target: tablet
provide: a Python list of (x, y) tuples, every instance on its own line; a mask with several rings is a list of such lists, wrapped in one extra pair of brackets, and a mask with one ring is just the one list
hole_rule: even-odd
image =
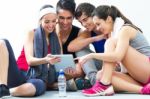
[(75, 64), (74, 59), (72, 54), (62, 54), (60, 55), (54, 55), (52, 56), (57, 56), (61, 58), (61, 61), (57, 63), (54, 64), (56, 71), (57, 72), (59, 72), (61, 68), (62, 69), (65, 70), (66, 68), (70, 68), (70, 67), (75, 69)]

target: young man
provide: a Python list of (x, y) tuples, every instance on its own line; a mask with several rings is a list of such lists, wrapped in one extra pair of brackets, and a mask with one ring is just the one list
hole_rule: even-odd
[[(101, 33), (97, 31), (95, 27), (96, 27), (94, 23), (93, 24), (92, 16), (91, 16), (93, 11), (95, 8), (92, 4), (88, 3), (82, 3), (80, 4), (79, 4), (75, 12), (75, 16), (78, 21), (86, 28), (86, 33), (83, 33), (80, 35), (74, 40), (70, 43), (68, 50), (74, 52), (78, 51), (84, 48), (90, 44), (92, 43), (95, 49), (96, 53), (100, 53), (104, 52), (104, 46), (106, 39), (105, 41), (106, 36), (105, 35), (101, 35)], [(102, 61), (99, 61), (95, 60), (95, 65), (93, 66), (82, 66), (83, 69), (85, 73), (89, 79), (92, 85), (95, 84), (96, 80), (96, 74), (99, 69), (101, 69)], [(80, 53), (81, 52), (77, 53), (80, 54)], [(77, 45), (79, 46), (76, 46)]]
[[(75, 4), (74, 0), (62, 0), (58, 1), (56, 9), (57, 9), (58, 21), (58, 27), (57, 25), (56, 30), (60, 39), (62, 43), (63, 53), (66, 54), (73, 54), (74, 58), (77, 57), (78, 57), (77, 51), (80, 51), (80, 56), (86, 55), (86, 54), (90, 53), (90, 51), (86, 49), (84, 49), (84, 48), (87, 48), (85, 47), (84, 46), (83, 50), (82, 49), (75, 51), (69, 50), (70, 48), (70, 43), (74, 40), (80, 35), (84, 33), (83, 32), (79, 27), (72, 25), (74, 17), (75, 9), (76, 4)], [(83, 77), (84, 74), (81, 67), (82, 66), (76, 65), (76, 70), (71, 70), (67, 71), (72, 77), (73, 78)], [(80, 86), (82, 83), (79, 80), (79, 83), (76, 83), (78, 88), (80, 87), (80, 89), (88, 87), (90, 87), (90, 85), (86, 83), (87, 84), (83, 84), (85, 86)], [(91, 67), (91, 65), (95, 65), (93, 60), (91, 60), (87, 62), (83, 65), (86, 67)], [(82, 81), (83, 83), (87, 81), (84, 81), (86, 80)], [(79, 46), (81, 45), (77, 45), (75, 46)], [(74, 90), (73, 88), (72, 90)]]

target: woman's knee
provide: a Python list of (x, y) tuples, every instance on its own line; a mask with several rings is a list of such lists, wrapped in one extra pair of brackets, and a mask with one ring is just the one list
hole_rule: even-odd
[(6, 39), (0, 39), (0, 48), (3, 48), (8, 50), (8, 48), (10, 45), (9, 41)]
[(7, 46), (5, 40), (0, 40), (0, 45), (1, 55), (3, 56), (7, 56), (8, 58), (8, 54), (9, 55)]
[[(36, 91), (36, 90), (33, 84), (29, 83), (26, 83), (17, 87), (11, 88), (10, 91), (11, 95), (14, 96), (34, 96)], [(29, 89), (30, 89), (30, 90), (29, 91)]]
[[(30, 96), (34, 96), (36, 92), (36, 89), (34, 85), (30, 83), (26, 83), (28, 84), (25, 84), (24, 89), (23, 87), (24, 91), (28, 91), (26, 94)], [(30, 89), (30, 90), (29, 91), (29, 89)], [(20, 91), (21, 91), (21, 90), (20, 89)], [(22, 91), (23, 91), (23, 90), (22, 89)]]
[(31, 79), (27, 81), (27, 83), (31, 83), (32, 85), (33, 87), (34, 85), (35, 91), (35, 96), (38, 96), (44, 94), (44, 93), (46, 90), (46, 85), (43, 80), (39, 79)]
[(4, 40), (0, 40), (0, 48), (5, 47), (6, 47), (6, 44)]

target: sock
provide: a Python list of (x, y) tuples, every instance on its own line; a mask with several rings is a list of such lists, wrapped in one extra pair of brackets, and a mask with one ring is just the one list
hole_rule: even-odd
[(104, 86), (110, 86), (112, 84), (104, 84), (101, 82), (98, 83)]

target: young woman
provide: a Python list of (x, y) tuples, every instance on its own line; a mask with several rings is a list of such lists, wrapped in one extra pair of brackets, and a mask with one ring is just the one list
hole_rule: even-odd
[(35, 29), (30, 31), (27, 35), (24, 46), (24, 53), (22, 54), (23, 60), (27, 60), (27, 62), (30, 67), (29, 71), (28, 72), (28, 76), (22, 75), (21, 71), (18, 69), (12, 48), (8, 40), (1, 40), (0, 43), (0, 97), (2, 97), (10, 94), (13, 96), (37, 96), (43, 94), (45, 91), (47, 86), (50, 87), (55, 83), (57, 78), (56, 77), (55, 68), (54, 70), (53, 64), (60, 61), (60, 57), (52, 57), (51, 54), (60, 54), (61, 52), (61, 48), (59, 43), (59, 39), (54, 31), (56, 25), (56, 21), (57, 17), (55, 9), (50, 5), (44, 5), (41, 9), (39, 15), (39, 26)]
[[(85, 62), (92, 58), (103, 60), (103, 65), (102, 70), (97, 73), (97, 81), (95, 85), (94, 84), (92, 88), (88, 89), (82, 91), (83, 94), (89, 96), (106, 95), (110, 95), (114, 94), (114, 91), (124, 91), (143, 94), (150, 94), (150, 46), (146, 39), (142, 33), (142, 31), (137, 27), (128, 19), (114, 6), (101, 5), (96, 8), (93, 13), (93, 21), (99, 31), (103, 33), (108, 35), (108, 39), (105, 44), (105, 52), (103, 53), (93, 53), (79, 58), (79, 61), (81, 65)], [(114, 69), (116, 65), (116, 63), (121, 63), (122, 67), (126, 68), (127, 72), (118, 72), (114, 71)]]

